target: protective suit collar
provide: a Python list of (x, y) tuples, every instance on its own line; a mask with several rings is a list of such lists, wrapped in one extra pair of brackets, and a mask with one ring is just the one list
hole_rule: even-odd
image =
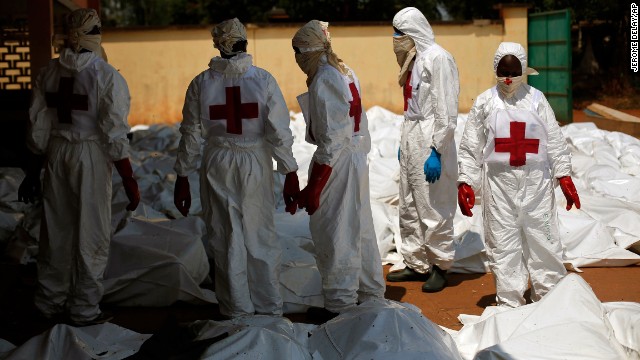
[(247, 71), (252, 64), (252, 55), (245, 53), (241, 53), (229, 59), (225, 59), (218, 56), (211, 59), (209, 66), (212, 70), (223, 73), (228, 74), (241, 74)]
[(81, 71), (95, 61), (98, 57), (96, 53), (92, 52), (77, 53), (69, 48), (63, 48), (60, 54), (59, 62), (61, 66), (72, 71), (77, 73)]
[(432, 28), (424, 15), (416, 7), (408, 7), (399, 11), (394, 17), (392, 22), (394, 27), (411, 37), (415, 42), (417, 51), (420, 52), (426, 51), (429, 47), (435, 44), (435, 37)]

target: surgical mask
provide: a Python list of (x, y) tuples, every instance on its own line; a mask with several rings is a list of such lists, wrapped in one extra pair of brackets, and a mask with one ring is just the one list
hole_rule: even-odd
[(296, 62), (300, 68), (307, 76), (307, 85), (309, 86), (314, 78), (319, 66), (320, 58), (324, 55), (324, 51), (313, 51), (297, 54), (295, 54), (295, 58)]
[(295, 58), (296, 62), (300, 68), (305, 74), (309, 74), (311, 72), (312, 68), (315, 64), (311, 64), (311, 59), (307, 54), (309, 53), (303, 53), (299, 54), (295, 54)]
[(393, 39), (393, 49), (397, 59), (399, 66), (402, 67), (405, 63), (408, 54), (411, 49), (415, 48), (415, 44), (412, 38), (407, 35), (398, 35), (394, 34)]
[(412, 60), (415, 58), (416, 52), (415, 44), (413, 40), (407, 35), (398, 35), (394, 34), (393, 41), (394, 52), (396, 55), (398, 63), (400, 66), (400, 71), (398, 77), (398, 82), (400, 86), (404, 86), (409, 73), (411, 69)]
[(510, 98), (514, 95), (516, 91), (522, 84), (523, 76), (511, 77), (500, 77), (496, 76), (497, 84), (497, 88), (500, 93), (506, 98)]

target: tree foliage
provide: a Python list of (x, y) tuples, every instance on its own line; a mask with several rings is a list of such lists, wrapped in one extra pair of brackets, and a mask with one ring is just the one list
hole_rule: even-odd
[(275, 7), (284, 10), (288, 17), (285, 21), (296, 22), (305, 22), (312, 19), (317, 19), (334, 22), (361, 21), (390, 21), (397, 11), (407, 6), (414, 6), (420, 9), (429, 19), (440, 19), (441, 16), (437, 9), (438, 1), (434, 0), (268, 0), (261, 1), (241, 0), (139, 0), (135, 1), (119, 0), (102, 0), (103, 22), (110, 26), (156, 26), (202, 24), (212, 24), (230, 18), (236, 17), (245, 22), (261, 23), (274, 20), (269, 18), (269, 12)]
[[(283, 9), (288, 16), (288, 21), (303, 22), (313, 19), (344, 22), (349, 21), (390, 21), (397, 11), (407, 6), (417, 7), (431, 20), (442, 20), (444, 12), (438, 10), (445, 10), (451, 20), (494, 19), (499, 16), (493, 5), (500, 3), (523, 2), (510, 0), (380, 0), (217, 0), (102, 0), (103, 16), (105, 23), (111, 26), (156, 26), (198, 24), (211, 24), (228, 18), (237, 17), (243, 21), (257, 23), (269, 21), (269, 11), (275, 7)], [(610, 20), (617, 21), (623, 17), (626, 5), (621, 2), (605, 0), (534, 0), (530, 1), (533, 12), (557, 10), (567, 8), (571, 9), (574, 21)]]
[[(494, 5), (499, 3), (524, 2), (515, 0), (344, 0), (131, 0), (102, 0), (103, 23), (108, 26), (210, 25), (235, 16), (245, 23), (260, 23), (273, 21), (304, 22), (315, 19), (333, 22), (354, 22), (375, 21), (390, 22), (397, 11), (407, 6), (418, 7), (429, 20), (451, 20), (496, 19), (500, 16)], [(581, 78), (586, 85), (584, 92), (588, 94), (594, 93), (593, 84), (601, 84), (604, 92), (625, 93), (633, 83), (640, 87), (640, 79), (631, 76), (628, 69), (629, 49), (629, 2), (602, 0), (529, 0), (531, 7), (530, 13), (570, 9), (573, 28), (574, 95), (579, 95)], [(269, 16), (276, 7), (280, 13), (286, 13), (286, 18)], [(587, 62), (592, 67), (586, 71), (584, 66)]]

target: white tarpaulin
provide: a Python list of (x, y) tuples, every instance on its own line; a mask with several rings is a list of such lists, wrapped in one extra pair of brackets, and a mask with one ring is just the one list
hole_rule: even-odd
[(281, 290), (284, 305), (283, 312), (288, 313), (294, 313), (305, 312), (308, 306), (323, 307), (323, 300), (320, 274), (317, 268), (314, 256), (314, 245), (311, 239), (308, 225), (309, 217), (305, 211), (298, 211), (293, 217), (288, 213), (279, 213), (275, 215), (277, 236), (282, 239), (283, 251), (281, 262), (281, 272), (280, 276)]
[(313, 355), (313, 360), (354, 359), (386, 359), (390, 360), (399, 359), (416, 359), (451, 360), (461, 359), (455, 344), (449, 334), (422, 315), (419, 309), (410, 304), (381, 299), (373, 299), (343, 313), (313, 331), (309, 339), (309, 350)]
[(106, 360), (117, 360), (124, 359), (136, 353), (144, 341), (152, 336), (140, 334), (110, 323), (79, 328), (61, 324), (57, 325), (39, 335), (32, 338), (19, 347), (4, 353), (7, 345), (0, 342), (0, 360), (60, 360), (64, 359), (85, 360), (97, 359)]
[(607, 312), (607, 317), (614, 331), (615, 337), (625, 349), (629, 359), (637, 360), (640, 359), (640, 303), (626, 302), (607, 302), (609, 303), (602, 303)]
[(460, 331), (450, 331), (464, 359), (561, 359), (565, 360), (606, 359), (637, 359), (638, 334), (637, 328), (640, 309), (637, 303), (614, 303), (610, 306), (603, 304), (597, 299), (589, 285), (577, 274), (569, 274), (538, 302), (516, 308), (496, 307), (487, 307), (481, 316), (462, 315), (458, 318), (464, 325)]
[(232, 360), (251, 359), (274, 360), (288, 359), (311, 360), (311, 356), (307, 350), (309, 333), (316, 325), (293, 323), (286, 318), (260, 315), (249, 317), (243, 317), (232, 320), (220, 322), (216, 321), (204, 321), (193, 325), (201, 328), (195, 340), (203, 340), (227, 333), (228, 337), (212, 345), (201, 355), (200, 359), (215, 360)]
[[(370, 300), (320, 326), (292, 322), (285, 318), (260, 315), (225, 321), (202, 320), (190, 324), (190, 341), (200, 349), (197, 353), (199, 359), (289, 359), (293, 360), (364, 359), (489, 359), (493, 360), (540, 359), (576, 360), (591, 359), (640, 359), (640, 304), (625, 302), (600, 303), (586, 282), (578, 275), (570, 274), (539, 302), (516, 308), (488, 307), (481, 316), (460, 315), (459, 319), (464, 325), (460, 332), (438, 327), (424, 317), (414, 305), (387, 300)], [(112, 324), (108, 323), (82, 328), (58, 325), (31, 339), (18, 348), (0, 338), (0, 360), (40, 359), (45, 360), (72, 359), (123, 359), (136, 353), (151, 335), (139, 334)], [(194, 356), (192, 347), (175, 345)], [(171, 348), (171, 355), (180, 355), (179, 349)], [(213, 340), (211, 345), (201, 346), (208, 340)], [(169, 343), (182, 340), (166, 338)]]
[(182, 218), (171, 221), (167, 219), (152, 221), (135, 218), (126, 219), (126, 226), (114, 235), (111, 243), (109, 260), (104, 277), (104, 302), (118, 304), (122, 306), (168, 306), (179, 300), (194, 303), (209, 303), (216, 302), (214, 292), (204, 289), (199, 286), (208, 276), (209, 266), (202, 242), (199, 239), (204, 229), (204, 224), (199, 217)]

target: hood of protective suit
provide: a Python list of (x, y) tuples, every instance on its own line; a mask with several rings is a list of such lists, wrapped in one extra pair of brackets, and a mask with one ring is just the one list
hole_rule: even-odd
[(233, 51), (234, 44), (239, 41), (247, 40), (246, 27), (236, 18), (235, 18), (221, 22), (212, 28), (211, 33), (213, 38), (214, 48), (218, 49), (225, 54), (232, 55), (245, 51)]
[(67, 15), (66, 19), (67, 33), (63, 36), (58, 35), (57, 38), (66, 40), (67, 46), (72, 49), (77, 53), (84, 49), (94, 52), (97, 56), (102, 56), (101, 39), (101, 34), (89, 34), (96, 26), (101, 30), (101, 22), (96, 11), (92, 9), (81, 8), (74, 11)]
[(510, 42), (502, 42), (499, 46), (494, 56), (493, 66), (494, 74), (497, 70), (498, 64), (503, 57), (507, 55), (512, 55), (517, 57), (520, 61), (522, 68), (522, 75), (538, 75), (538, 73), (535, 69), (527, 67), (527, 57), (526, 52), (522, 45), (518, 43)]
[(511, 42), (502, 42), (499, 46), (495, 54), (493, 64), (494, 74), (497, 70), (498, 64), (503, 57), (507, 55), (511, 55), (516, 56), (519, 60), (521, 64), (522, 68), (522, 72), (523, 76), (526, 72), (527, 62), (527, 57), (525, 49), (520, 44)]
[(296, 32), (292, 40), (292, 46), (298, 48), (301, 53), (295, 55), (296, 61), (300, 67), (307, 75), (307, 85), (310, 85), (317, 71), (322, 59), (326, 59), (326, 62), (335, 68), (344, 75), (348, 74), (348, 71), (341, 59), (333, 51), (331, 45), (331, 37), (328, 28), (329, 23), (316, 20), (311, 20)]
[(210, 60), (209, 67), (213, 70), (227, 74), (241, 74), (246, 72), (252, 64), (252, 55), (245, 53), (241, 53), (231, 58), (227, 59), (220, 57), (215, 57)]
[(76, 73), (81, 71), (92, 63), (99, 56), (93, 52), (76, 53), (72, 49), (68, 48), (64, 48), (60, 54), (59, 60), (59, 64), (63, 67)]
[(392, 24), (396, 28), (411, 37), (415, 43), (418, 53), (427, 50), (431, 45), (435, 44), (435, 37), (432, 28), (424, 15), (416, 8), (412, 7), (408, 7), (401, 10), (394, 16)]
[[(527, 58), (525, 49), (520, 44), (511, 42), (502, 42), (499, 46), (494, 57), (493, 67), (497, 82), (497, 89), (504, 97), (509, 98), (513, 97), (516, 93), (518, 89), (522, 84), (526, 75), (538, 75), (537, 71), (531, 68), (527, 67)], [(513, 55), (519, 59), (522, 69), (522, 75), (513, 77), (499, 77), (497, 74), (497, 68), (501, 59), (508, 55)]]

